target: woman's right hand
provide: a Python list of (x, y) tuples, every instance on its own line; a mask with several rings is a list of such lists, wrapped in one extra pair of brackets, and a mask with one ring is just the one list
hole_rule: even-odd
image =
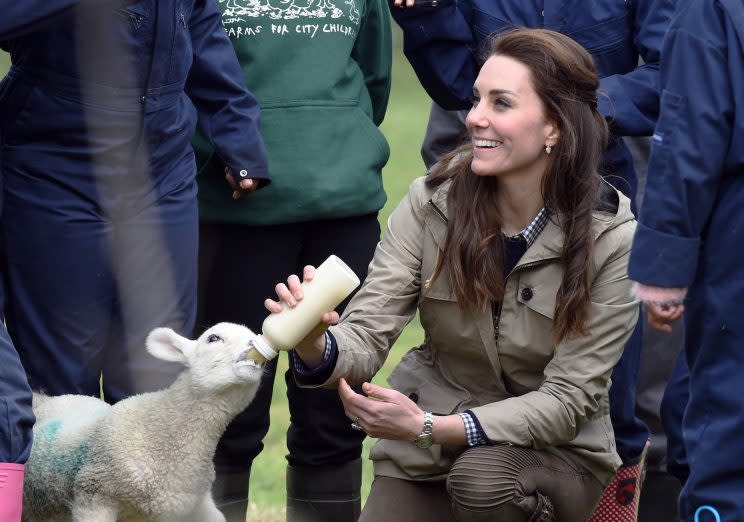
[[(320, 323), (294, 348), (297, 354), (309, 367), (314, 367), (320, 364), (325, 348), (325, 338), (324, 333), (327, 328), (339, 321), (339, 314), (332, 310), (323, 314)], [(275, 288), (278, 300), (266, 299), (264, 303), (266, 309), (272, 313), (280, 313), (284, 310), (284, 306), (291, 308), (295, 307), (304, 297), (302, 283), (297, 275), (288, 276), (286, 284), (278, 283)], [(310, 282), (314, 278), (315, 268), (308, 264), (303, 271), (303, 282)]]

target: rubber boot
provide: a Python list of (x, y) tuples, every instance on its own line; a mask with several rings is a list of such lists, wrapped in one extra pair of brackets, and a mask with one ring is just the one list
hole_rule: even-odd
[(24, 465), (9, 463), (0, 463), (0, 521), (5, 522), (20, 522), (22, 509), (23, 493)]
[(647, 522), (672, 521), (679, 519), (677, 505), (678, 500), (682, 487), (682, 485), (677, 478), (663, 471), (656, 470), (647, 472), (642, 489), (640, 500), (638, 522)]
[(212, 487), (212, 493), (216, 505), (225, 517), (227, 522), (246, 522), (248, 503), (248, 498), (250, 471), (246, 472), (234, 473), (217, 473), (215, 480)]
[(343, 465), (330, 467), (287, 467), (286, 485), (287, 489), (287, 522), (356, 522), (361, 513), (361, 477), (362, 463), (360, 458)]
[(629, 463), (620, 467), (616, 475), (604, 491), (600, 500), (588, 522), (604, 522), (608, 521), (619, 522), (638, 522), (639, 503), (645, 472), (645, 462), (650, 442), (647, 442), (641, 455), (635, 463)]

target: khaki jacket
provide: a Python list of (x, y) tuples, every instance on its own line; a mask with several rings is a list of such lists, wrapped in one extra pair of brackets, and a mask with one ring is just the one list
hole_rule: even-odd
[[(325, 385), (332, 386), (342, 376), (354, 385), (368, 380), (378, 371), (399, 334), (418, 310), (425, 333), (424, 344), (407, 352), (388, 379), (392, 388), (417, 399), (418, 407), (444, 416), (471, 409), (492, 442), (535, 448), (562, 448), (606, 485), (619, 465), (609, 413), (608, 394), (610, 375), (638, 319), (638, 303), (630, 294), (627, 265), (635, 223), (628, 199), (618, 193), (619, 207), (615, 215), (595, 212), (595, 246), (590, 277), (592, 298), (589, 320), (590, 336), (565, 339), (555, 350), (550, 346), (556, 294), (562, 278), (558, 258), (563, 242), (563, 233), (552, 218), (507, 278), (500, 320), (496, 326), (491, 310), (476, 313), (459, 309), (452, 291), (446, 269), (428, 289), (424, 283), (430, 278), (446, 235), (448, 181), (438, 188), (428, 187), (421, 177), (413, 182), (407, 195), (390, 217), (385, 238), (378, 246), (365, 284), (350, 303), (339, 324), (331, 329), (338, 343), (339, 354), (334, 372)], [(406, 441), (378, 440), (371, 452), (376, 474), (415, 480), (437, 480), (445, 477), (453, 461), (465, 448), (438, 445), (423, 450)]]

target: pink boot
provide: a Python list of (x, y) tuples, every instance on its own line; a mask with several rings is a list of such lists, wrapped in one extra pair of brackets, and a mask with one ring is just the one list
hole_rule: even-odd
[(24, 465), (8, 463), (0, 463), (0, 522), (20, 522), (23, 494)]

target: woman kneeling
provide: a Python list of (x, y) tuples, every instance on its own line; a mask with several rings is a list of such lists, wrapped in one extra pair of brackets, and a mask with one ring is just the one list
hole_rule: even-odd
[[(609, 130), (596, 105), (598, 81), (590, 55), (567, 36), (547, 30), (524, 30), (510, 32), (497, 40), (473, 87), (474, 102), (466, 121), (472, 140), (445, 158), (429, 176), (417, 180), (390, 218), (388, 232), (378, 247), (365, 282), (338, 323), (322, 335), (308, 335), (292, 353), (294, 376), (304, 386), (337, 386), (353, 425), (379, 439), (370, 452), (376, 476), (360, 521), (540, 521), (579, 522), (587, 519), (619, 465), (608, 410), (609, 377), (636, 322), (639, 304), (631, 297), (626, 265), (635, 223), (628, 200), (602, 181), (596, 170)], [(425, 334), (424, 344), (407, 352), (389, 377), (390, 389), (367, 383), (379, 369), (396, 339), (418, 309)], [(292, 306), (303, 297), (298, 276), (276, 287), (279, 301), (267, 300), (267, 309), (280, 313), (282, 302)], [(334, 311), (322, 317), (327, 326), (339, 320)], [(305, 267), (304, 280), (313, 278), (313, 267)], [(356, 393), (349, 385), (360, 385), (364, 393)]]

